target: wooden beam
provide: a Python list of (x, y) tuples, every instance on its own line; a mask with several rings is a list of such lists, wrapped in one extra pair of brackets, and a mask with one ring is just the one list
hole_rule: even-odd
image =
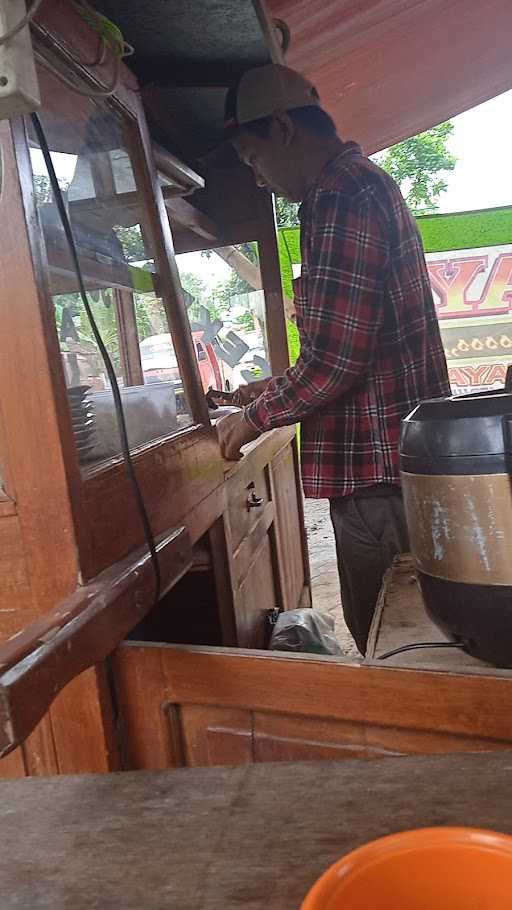
[(131, 290), (114, 288), (113, 293), (119, 341), (119, 348), (122, 373), (125, 386), (131, 386), (144, 385), (144, 377), (141, 360), (138, 331), (134, 303), (134, 296)]
[(276, 231), (275, 211), (273, 199), (266, 191), (260, 190), (258, 196), (258, 209), (260, 220), (259, 250), (260, 264), (265, 300), (266, 320), (270, 360), (273, 375), (280, 375), (289, 367), (289, 355), (283, 294)]
[(277, 30), (267, 4), (266, 0), (252, 0), (255, 11), (262, 30), (265, 42), (270, 54), (271, 62), (280, 64), (284, 64), (285, 62), (282, 48), (277, 37)]
[[(90, 584), (79, 589), (56, 608), (30, 625), (0, 648), (0, 757), (10, 752), (25, 740), (45, 714), (58, 693), (72, 680), (88, 668), (104, 660), (153, 606), (154, 574), (149, 552), (145, 549), (104, 571)], [(185, 573), (192, 563), (192, 548), (186, 528), (180, 527), (161, 539), (157, 546), (162, 579), (162, 592), (166, 591)]]
[(262, 290), (262, 284), (261, 273), (258, 266), (233, 245), (215, 248), (215, 253), (222, 259), (244, 280), (255, 290)]
[[(215, 248), (215, 252), (231, 266), (237, 273), (242, 278), (255, 290), (261, 290), (263, 286), (261, 272), (260, 268), (253, 263), (239, 250), (233, 246)], [(295, 312), (294, 304), (287, 296), (283, 294), (283, 301), (286, 317), (292, 319)]]
[[(258, 239), (260, 225), (256, 219), (232, 223), (221, 223), (219, 227), (220, 235), (218, 239), (223, 246), (247, 243)], [(205, 237), (190, 229), (173, 222), (172, 229), (175, 250), (177, 254), (215, 248), (214, 244)]]
[(154, 58), (140, 57), (138, 54), (134, 60), (133, 69), (137, 76), (139, 83), (143, 88), (147, 83), (157, 87), (215, 89), (227, 88), (231, 85), (236, 84), (247, 68), (247, 64), (213, 60), (206, 60), (201, 62), (185, 60), (170, 66), (169, 61), (155, 62)]
[(191, 230), (195, 233), (213, 243), (217, 244), (221, 244), (222, 229), (208, 216), (184, 199), (177, 197), (171, 193), (167, 192), (167, 188), (163, 187), (163, 191), (164, 201), (167, 209), (172, 227), (176, 223), (187, 229)]
[(135, 168), (139, 167), (142, 178), (141, 194), (147, 213), (147, 222), (154, 245), (157, 267), (162, 283), (162, 299), (179, 364), (186, 396), (194, 421), (209, 427), (209, 413), (203, 389), (202, 383), (174, 253), (172, 236), (165, 204), (152, 155), (152, 143), (142, 107), (142, 100), (139, 94), (139, 128), (142, 147), (136, 142), (133, 148)]
[(153, 142), (152, 147), (153, 156), (158, 172), (169, 179), (183, 187), (186, 192), (204, 188), (205, 182), (203, 178), (161, 146)]

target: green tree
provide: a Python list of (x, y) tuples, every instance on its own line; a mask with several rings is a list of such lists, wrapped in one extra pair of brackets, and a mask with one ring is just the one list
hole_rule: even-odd
[(276, 215), (278, 227), (295, 227), (299, 225), (298, 210), (300, 204), (291, 202), (281, 197), (276, 197)]
[[(34, 193), (38, 204), (45, 204), (53, 202), (53, 192), (50, 180), (47, 175), (34, 175), (33, 178)], [(69, 182), (62, 179), (57, 179), (62, 192), (65, 194), (69, 187)]]
[[(408, 139), (372, 157), (374, 161), (390, 174), (400, 186), (409, 207), (414, 214), (422, 214), (436, 211), (439, 206), (440, 195), (448, 188), (443, 173), (454, 170), (457, 158), (448, 150), (448, 142), (454, 131), (453, 124), (448, 121)], [(298, 212), (298, 205), (283, 198), (276, 198), (276, 213), (278, 227), (295, 227), (299, 225)]]
[(392, 176), (400, 187), (410, 209), (416, 215), (434, 212), (439, 208), (440, 195), (448, 188), (443, 174), (454, 169), (457, 159), (449, 150), (447, 144), (454, 131), (453, 124), (448, 121), (408, 139), (374, 156), (373, 160)]
[[(229, 302), (232, 297), (250, 293), (254, 289), (233, 269), (230, 276), (217, 284), (214, 290), (214, 297), (219, 304), (229, 307)], [(257, 245), (252, 243), (246, 243), (235, 247), (254, 264), (259, 265)]]
[(191, 272), (180, 272), (180, 282), (183, 289), (195, 299), (193, 300), (200, 304), (204, 304), (207, 296), (207, 288), (202, 278), (198, 274)]
[(121, 244), (124, 254), (129, 262), (141, 262), (146, 261), (151, 258), (145, 248), (144, 243), (139, 224), (135, 225), (130, 227), (115, 226), (114, 231)]
[[(206, 304), (212, 316), (225, 317), (230, 311), (232, 307), (232, 298), (249, 294), (255, 289), (233, 270), (228, 278), (217, 283), (207, 304)], [(247, 331), (253, 331), (255, 326), (253, 313), (248, 309), (233, 321)], [(252, 243), (244, 243), (236, 248), (255, 264), (259, 265), (257, 245)]]

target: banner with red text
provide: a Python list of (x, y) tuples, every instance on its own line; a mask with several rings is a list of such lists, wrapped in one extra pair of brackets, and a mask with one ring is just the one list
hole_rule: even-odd
[(426, 259), (447, 359), (451, 384), (455, 395), (502, 387), (504, 383), (507, 367), (512, 360), (512, 244), (509, 245), (427, 254)]

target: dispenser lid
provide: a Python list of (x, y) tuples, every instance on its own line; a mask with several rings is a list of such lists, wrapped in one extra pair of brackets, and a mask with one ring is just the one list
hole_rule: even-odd
[(428, 400), (419, 404), (402, 422), (401, 444), (400, 451), (402, 458), (435, 460), (447, 458), (483, 456), (503, 456), (506, 450), (510, 450), (505, 438), (504, 427), (504, 417), (512, 418), (512, 394), (501, 392), (499, 393)]

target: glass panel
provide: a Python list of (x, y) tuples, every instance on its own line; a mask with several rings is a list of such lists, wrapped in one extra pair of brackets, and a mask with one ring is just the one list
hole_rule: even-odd
[(234, 390), (239, 386), (271, 375), (268, 351), (264, 298), (258, 261), (258, 251), (256, 242), (241, 246), (177, 255), (177, 261), (204, 389), (210, 386), (217, 389)]
[(500, 246), (426, 254), (427, 265), (439, 320), (453, 394), (460, 395), (502, 388), (505, 382), (507, 367), (512, 360), (512, 245)]
[[(158, 295), (158, 268), (154, 257), (151, 232), (145, 210), (135, 158), (137, 138), (131, 125), (106, 102), (82, 97), (65, 88), (41, 67), (39, 75), (43, 105), (39, 114), (73, 229), (85, 285), (100, 332), (111, 357), (121, 390), (131, 447), (138, 447), (193, 423), (173, 349), (163, 302)], [(77, 280), (50, 187), (48, 174), (30, 122), (27, 120), (35, 196), (48, 259), (49, 281), (78, 449), (82, 465), (89, 465), (120, 454), (120, 444), (110, 385), (78, 291)], [(160, 361), (167, 369), (155, 370), (147, 353), (155, 338), (169, 338), (169, 349)]]

